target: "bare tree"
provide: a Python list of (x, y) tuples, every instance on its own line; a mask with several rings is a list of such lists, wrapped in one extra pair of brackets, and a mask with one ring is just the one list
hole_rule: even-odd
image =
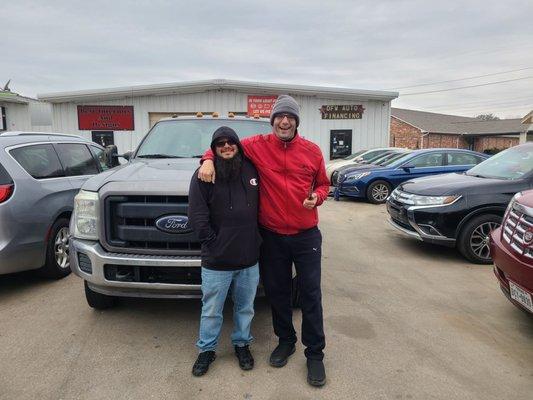
[(489, 114), (481, 114), (476, 116), (475, 118), (486, 121), (495, 120), (499, 120), (501, 119), (497, 116), (491, 113), (487, 113)]

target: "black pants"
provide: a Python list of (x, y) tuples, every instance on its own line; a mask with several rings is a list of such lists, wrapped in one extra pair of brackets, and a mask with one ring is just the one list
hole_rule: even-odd
[(263, 240), (261, 249), (260, 264), (261, 276), (266, 295), (271, 305), (274, 331), (278, 337), (280, 343), (296, 343), (297, 339), (292, 320), (291, 293), (292, 283), (292, 264), (294, 263), (298, 278), (302, 316), (302, 342), (306, 347), (305, 354), (307, 358), (322, 360), (325, 343), (321, 297), (321, 250), (322, 238), (320, 230), (316, 227), (294, 235), (281, 235), (265, 229), (260, 229)]

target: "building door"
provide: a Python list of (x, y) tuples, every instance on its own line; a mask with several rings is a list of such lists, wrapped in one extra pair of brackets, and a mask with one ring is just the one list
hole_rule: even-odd
[(3, 131), (7, 130), (6, 111), (5, 107), (1, 106), (0, 107), (0, 132)]
[(114, 143), (114, 132), (112, 131), (92, 131), (92, 141), (104, 147), (115, 144)]
[(352, 153), (352, 130), (330, 130), (330, 160), (346, 157)]

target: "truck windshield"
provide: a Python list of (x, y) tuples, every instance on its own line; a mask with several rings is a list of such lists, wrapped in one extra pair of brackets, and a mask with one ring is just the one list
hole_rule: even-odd
[(469, 175), (487, 178), (506, 179), (519, 179), (523, 176), (533, 171), (533, 146), (516, 146), (501, 152), (493, 156), (472, 168), (465, 174)]
[(196, 120), (174, 120), (158, 122), (151, 130), (140, 146), (135, 157), (152, 158), (188, 158), (201, 156), (210, 146), (213, 132), (221, 126), (228, 126), (236, 131), (240, 139), (257, 134), (263, 134), (271, 132), (272, 129), (268, 121), (256, 120), (231, 120), (200, 119)]

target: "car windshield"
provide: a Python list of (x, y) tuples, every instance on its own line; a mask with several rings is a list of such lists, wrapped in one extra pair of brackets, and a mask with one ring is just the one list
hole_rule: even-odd
[(501, 152), (484, 161), (466, 172), (467, 175), (487, 178), (506, 179), (519, 179), (525, 175), (533, 171), (533, 146), (516, 146)]
[(359, 151), (354, 153), (348, 156), (343, 158), (345, 160), (351, 160), (362, 154), (366, 152), (368, 150), (361, 150)]
[(211, 143), (213, 132), (221, 126), (228, 126), (236, 131), (240, 139), (257, 134), (262, 134), (271, 132), (271, 127), (269, 122), (260, 120), (235, 120), (199, 119), (195, 120), (180, 120), (160, 121), (155, 125), (141, 144), (137, 152), (136, 157), (148, 158), (182, 158), (199, 157), (209, 148)]
[(405, 157), (408, 153), (404, 152), (400, 152), (402, 153), (397, 153), (387, 156), (388, 157), (379, 164), (381, 166), (388, 166), (390, 165), (401, 158)]

